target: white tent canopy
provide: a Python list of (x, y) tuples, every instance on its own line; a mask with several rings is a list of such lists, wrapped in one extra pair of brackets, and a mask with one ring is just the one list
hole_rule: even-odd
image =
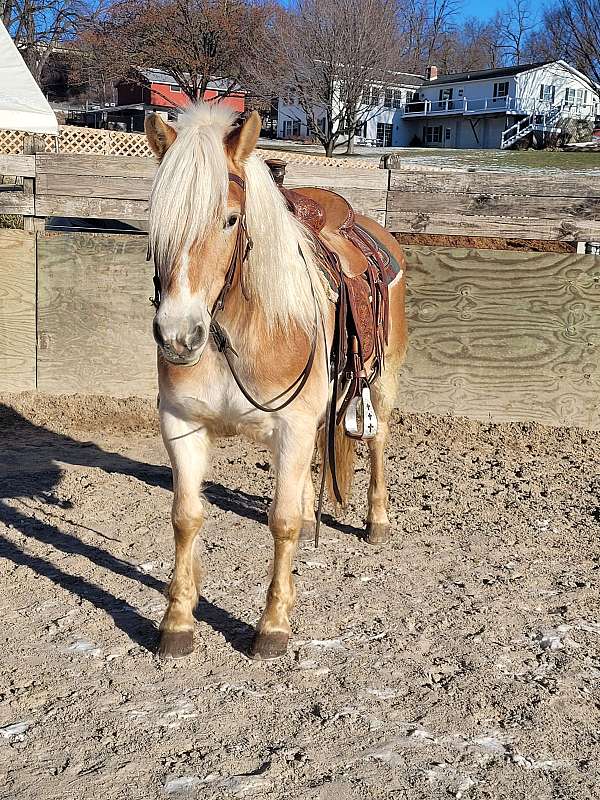
[(0, 21), (0, 129), (25, 131), (32, 133), (44, 133), (58, 135), (58, 123), (55, 115), (20, 54), (4, 25)]

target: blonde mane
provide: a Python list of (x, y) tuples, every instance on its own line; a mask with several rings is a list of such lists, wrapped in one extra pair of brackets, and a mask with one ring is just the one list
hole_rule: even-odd
[[(150, 202), (149, 235), (153, 256), (160, 268), (174, 263), (184, 249), (205, 237), (216, 222), (225, 217), (228, 192), (228, 165), (223, 140), (234, 124), (237, 114), (221, 104), (198, 103), (181, 115), (177, 127), (177, 138), (166, 154), (154, 180)], [(288, 328), (295, 323), (311, 333), (315, 323), (315, 297), (319, 308), (325, 309), (326, 299), (312, 244), (304, 228), (289, 211), (266, 166), (257, 154), (252, 154), (244, 166), (246, 182), (246, 211), (248, 232), (254, 243), (246, 264), (246, 282), (251, 301), (260, 304), (268, 326)]]

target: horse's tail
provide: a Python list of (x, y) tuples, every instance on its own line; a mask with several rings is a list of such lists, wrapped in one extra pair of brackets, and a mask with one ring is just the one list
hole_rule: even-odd
[[(341, 497), (341, 507), (346, 507), (349, 501), (355, 469), (356, 441), (344, 433), (343, 425), (336, 425), (334, 441), (335, 453), (335, 470), (337, 483)], [(327, 458), (326, 471), (326, 481), (328, 496), (333, 502), (337, 503), (332, 479), (330, 460)], [(318, 448), (322, 464), (325, 451), (326, 435), (326, 426), (323, 426), (319, 432), (318, 441)]]

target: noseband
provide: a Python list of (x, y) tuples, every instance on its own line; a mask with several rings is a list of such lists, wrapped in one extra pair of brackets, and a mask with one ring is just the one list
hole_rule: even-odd
[[(249, 403), (259, 410), (270, 413), (281, 411), (296, 399), (306, 384), (311, 372), (315, 357), (318, 335), (318, 306), (311, 277), (307, 267), (315, 309), (314, 331), (309, 356), (303, 369), (296, 379), (274, 400), (293, 392), (290, 396), (278, 406), (265, 406), (253, 398), (240, 379), (234, 361), (238, 355), (231, 343), (228, 333), (217, 321), (217, 316), (223, 311), (228, 294), (238, 280), (244, 300), (249, 300), (244, 273), (244, 266), (254, 244), (247, 230), (246, 217), (246, 185), (243, 178), (230, 172), (228, 176), (229, 181), (236, 184), (241, 190), (240, 213), (234, 249), (225, 277), (223, 285), (210, 311), (210, 333), (216, 348), (225, 358), (233, 378), (240, 391)], [(154, 286), (154, 297), (149, 300), (158, 311), (161, 300), (161, 284), (158, 266), (155, 261), (153, 282)], [(146, 261), (151, 259), (152, 255), (149, 244)], [(306, 265), (302, 252), (299, 247), (300, 255)]]

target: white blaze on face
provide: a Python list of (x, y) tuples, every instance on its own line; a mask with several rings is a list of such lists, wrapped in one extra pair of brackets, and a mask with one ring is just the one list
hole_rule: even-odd
[(190, 289), (189, 271), (191, 246), (186, 246), (181, 254), (178, 273), (176, 290), (163, 295), (157, 317), (158, 322), (164, 341), (169, 342), (179, 341), (185, 343), (188, 338), (199, 325), (203, 327), (207, 335), (210, 323), (210, 317), (204, 290), (199, 290), (193, 296)]

